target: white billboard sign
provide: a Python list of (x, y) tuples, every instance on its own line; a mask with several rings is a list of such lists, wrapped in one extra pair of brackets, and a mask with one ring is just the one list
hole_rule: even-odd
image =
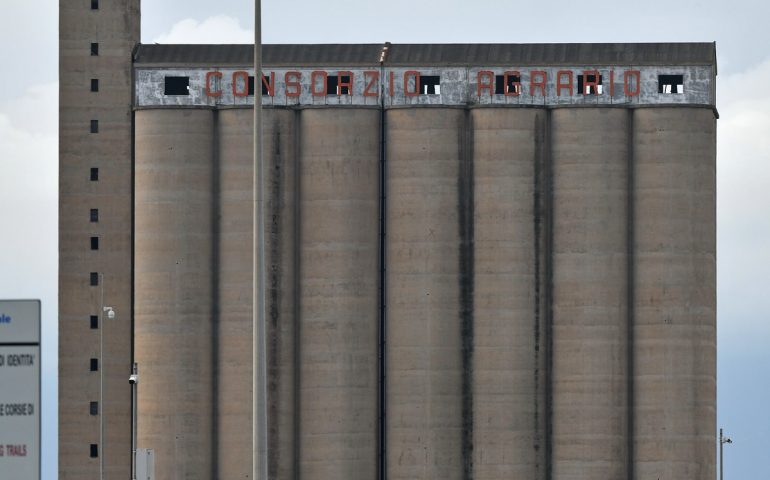
[(41, 373), (40, 356), (40, 302), (36, 300), (0, 300), (0, 480), (40, 480), (40, 377)]

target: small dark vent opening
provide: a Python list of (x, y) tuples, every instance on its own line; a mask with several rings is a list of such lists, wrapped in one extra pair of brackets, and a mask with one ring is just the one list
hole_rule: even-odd
[(684, 93), (683, 84), (683, 75), (658, 75), (658, 93), (667, 94), (679, 94)]
[(578, 94), (583, 95), (601, 95), (603, 92), (603, 76), (599, 75), (598, 84), (598, 88), (592, 83), (596, 83), (596, 75), (587, 75), (587, 82), (589, 83), (587, 92), (585, 91), (584, 86), (585, 84), (584, 75), (577, 75), (577, 86)]
[(98, 329), (99, 324), (99, 320), (97, 315), (91, 315), (90, 318), (90, 328), (93, 329)]
[(95, 42), (92, 42), (90, 45), (90, 52), (91, 56), (98, 56), (99, 54), (99, 44)]
[(99, 179), (99, 169), (95, 167), (90, 169), (90, 181), (98, 181)]
[(90, 209), (90, 222), (95, 223), (99, 221), (99, 210), (97, 209)]
[(90, 457), (93, 458), (98, 458), (98, 445), (96, 444), (90, 444)]
[[(521, 93), (520, 76), (509, 75), (507, 79), (508, 80), (507, 91), (510, 94), (515, 94), (520, 95)], [(503, 95), (506, 93), (505, 86), (505, 75), (495, 75), (495, 95)]]
[(170, 96), (173, 95), (179, 96), (184, 95), (189, 95), (189, 77), (185, 76), (166, 76), (164, 84), (164, 95)]
[(420, 76), (420, 93), (426, 95), (440, 95), (441, 91), (440, 82), (440, 76)]
[(99, 80), (97, 79), (91, 79), (90, 83), (91, 87), (90, 88), (91, 92), (98, 92), (99, 90)]
[(99, 362), (97, 358), (91, 358), (90, 361), (90, 371), (94, 372), (99, 370)]
[(99, 237), (98, 237), (95, 236), (90, 238), (90, 246), (91, 250), (99, 250)]
[(91, 401), (89, 405), (89, 411), (90, 415), (94, 416), (98, 415), (99, 411), (98, 402), (94, 401)]
[[(254, 87), (255, 85), (255, 76), (248, 76), (248, 95), (253, 97), (255, 89)], [(270, 77), (265, 77), (261, 86), (261, 91), (263, 96), (269, 95), (269, 90), (266, 84), (272, 87), (270, 84)]]

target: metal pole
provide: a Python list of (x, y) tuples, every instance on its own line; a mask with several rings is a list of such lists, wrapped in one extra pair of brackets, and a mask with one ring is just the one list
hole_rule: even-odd
[(99, 457), (99, 476), (100, 480), (104, 480), (104, 454), (105, 452), (104, 445), (104, 363), (103, 335), (105, 325), (104, 318), (104, 274), (100, 272), (100, 308), (99, 319), (100, 323), (99, 327), (100, 337), (99, 364), (98, 366), (100, 375), (99, 386), (99, 449), (98, 453)]
[(254, 115), (253, 196), (254, 200), (253, 217), (253, 240), (254, 244), (253, 267), (253, 421), (253, 480), (267, 480), (267, 435), (266, 380), (265, 275), (264, 203), (264, 168), (262, 154), (262, 107), (261, 103), (262, 69), (261, 18), (261, 0), (255, 0), (254, 80)]
[(723, 448), (724, 444), (723, 437), (723, 430), (724, 429), (720, 428), (719, 436), (720, 458), (719, 462), (720, 466), (720, 480), (723, 480)]
[(137, 440), (137, 400), (138, 378), (138, 364), (134, 361), (132, 368), (132, 379), (131, 383), (132, 395), (132, 464), (131, 466), (132, 480), (136, 480), (137, 475), (136, 468)]

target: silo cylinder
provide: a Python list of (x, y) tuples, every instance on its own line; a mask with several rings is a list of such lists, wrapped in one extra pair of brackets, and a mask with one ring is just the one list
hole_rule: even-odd
[(710, 108), (670, 108), (638, 109), (634, 113), (635, 210), (635, 323), (634, 333), (635, 427), (635, 478), (713, 479), (715, 475), (716, 403), (716, 309), (715, 156), (716, 120)]
[(142, 382), (138, 398), (138, 446), (155, 449), (155, 472), (158, 479), (207, 479), (211, 477), (213, 384), (212, 331), (215, 312), (213, 302), (213, 277), (215, 270), (213, 251), (214, 230), (212, 222), (214, 150), (214, 112), (202, 109), (178, 110), (141, 110), (136, 113), (135, 227), (135, 354), (142, 371)]
[(627, 479), (627, 326), (628, 322), (627, 289), (627, 253), (628, 113), (621, 109), (599, 108), (554, 109), (551, 118), (553, 209), (553, 272), (552, 381), (553, 435), (552, 466), (554, 479)]
[(472, 110), (475, 268), (474, 296), (473, 427), (474, 479), (495, 480), (503, 478), (544, 479), (544, 423), (546, 412), (544, 405), (544, 333), (542, 313), (537, 305), (538, 257), (536, 228), (540, 228), (536, 202), (537, 174), (543, 153), (545, 114), (544, 110), (522, 109), (479, 108)]
[(373, 480), (377, 478), (378, 306), (378, 207), (380, 116), (378, 109), (307, 109), (300, 112), (299, 213), (299, 345), (299, 457), (300, 478), (330, 480)]

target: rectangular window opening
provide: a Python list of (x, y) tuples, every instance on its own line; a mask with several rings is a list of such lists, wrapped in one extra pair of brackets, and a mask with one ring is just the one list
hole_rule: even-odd
[(428, 95), (440, 95), (441, 91), (440, 82), (440, 76), (420, 76), (420, 90), (421, 94)]
[(90, 222), (95, 223), (97, 223), (99, 220), (99, 210), (97, 209), (90, 209)]
[(90, 246), (91, 250), (99, 250), (99, 237), (94, 236), (90, 238)]
[(95, 42), (92, 42), (90, 45), (90, 52), (91, 56), (98, 56), (99, 54), (99, 44)]
[(90, 181), (98, 181), (99, 179), (99, 169), (95, 167), (94, 167), (90, 169)]
[(90, 123), (90, 133), (98, 133), (99, 131), (99, 121), (97, 120), (91, 120)]
[(91, 92), (98, 92), (99, 90), (99, 80), (97, 79), (91, 79), (90, 84), (91, 84), (90, 88)]
[(97, 315), (91, 315), (90, 318), (90, 328), (93, 329), (98, 329), (99, 325), (99, 320)]
[(94, 401), (91, 401), (89, 405), (89, 414), (93, 416), (94, 416), (98, 415), (99, 411), (97, 410), (99, 409), (98, 402)]
[(98, 445), (96, 444), (90, 444), (90, 458), (98, 458)]
[(91, 358), (90, 361), (90, 371), (94, 372), (99, 370), (99, 362), (97, 358)]
[[(599, 74), (598, 84), (599, 82), (598, 88), (593, 85), (588, 85), (588, 92), (586, 93), (584, 89), (584, 75), (578, 75), (577, 78), (578, 85), (577, 86), (578, 94), (583, 95), (585, 94), (590, 95), (601, 95), (603, 92), (603, 76)], [(596, 82), (596, 75), (588, 75), (588, 83)]]
[(189, 89), (189, 76), (166, 76), (164, 80), (164, 95), (170, 96), (174, 95), (179, 96), (186, 96), (190, 94)]
[(91, 0), (91, 9), (94, 10), (98, 10), (99, 8), (99, 0)]
[(339, 77), (336, 75), (328, 75), (327, 77), (326, 94), (332, 96), (338, 95)]
[(99, 276), (97, 272), (90, 272), (90, 285), (93, 286), (98, 286), (99, 284)]
[(658, 93), (667, 94), (679, 94), (684, 93), (683, 82), (684, 84), (683, 75), (658, 75)]
[[(507, 84), (509, 94), (521, 94), (521, 84), (520, 86), (521, 79), (519, 76), (509, 75), (508, 78), (508, 86)], [(505, 75), (495, 75), (495, 95), (505, 95)]]

